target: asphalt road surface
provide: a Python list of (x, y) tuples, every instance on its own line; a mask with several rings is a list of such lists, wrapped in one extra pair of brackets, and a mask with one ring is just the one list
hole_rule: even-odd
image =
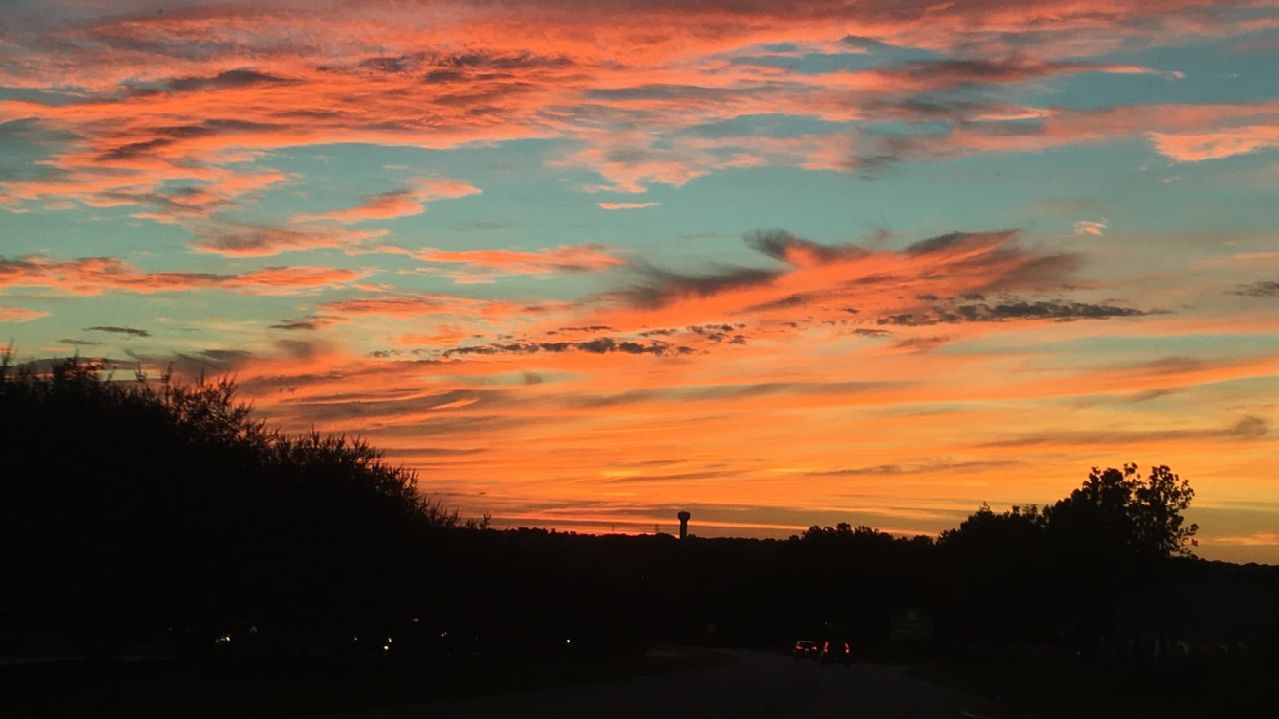
[(795, 661), (786, 655), (734, 650), (731, 662), (679, 672), (530, 692), (369, 711), (341, 716), (355, 719), (431, 719), (492, 717), (578, 719), (612, 719), (682, 717), (740, 719), (793, 717), (891, 719), (958, 719), (977, 717), (1002, 719), (1008, 715), (998, 713), (980, 700), (907, 677), (901, 668), (879, 664), (822, 665), (810, 660)]

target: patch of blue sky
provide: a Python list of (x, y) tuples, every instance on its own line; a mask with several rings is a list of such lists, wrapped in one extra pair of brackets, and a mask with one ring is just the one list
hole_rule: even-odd
[(854, 36), (850, 35), (843, 38), (840, 44), (859, 52), (866, 53), (897, 62), (909, 62), (922, 61), (942, 58), (942, 54), (934, 50), (887, 43), (871, 38)]
[(925, 62), (941, 59), (941, 55), (929, 50), (888, 45), (878, 43), (861, 52), (809, 53), (797, 54), (793, 52), (780, 51), (774, 54), (763, 53), (755, 54), (737, 54), (729, 60), (733, 64), (783, 69), (802, 74), (822, 74), (846, 71), (856, 71)]
[[(338, 177), (353, 173), (357, 177), (391, 183), (406, 176), (417, 177), (448, 177), (469, 181), (478, 179), (524, 182), (532, 181), (523, 173), (540, 165), (542, 155), (559, 141), (531, 139), (507, 141), (497, 144), (474, 144), (442, 149), (430, 149), (407, 145), (340, 143), (309, 145), (281, 150), (272, 154), (268, 164), (281, 170), (309, 175), (320, 171), (339, 172)], [(362, 190), (367, 194), (372, 188)]]
[(878, 54), (862, 53), (809, 53), (804, 55), (778, 54), (738, 55), (730, 60), (730, 64), (783, 69), (802, 74), (823, 74), (842, 71), (852, 71), (863, 70), (890, 62), (888, 58)]
[(74, 139), (69, 133), (53, 131), (45, 128), (33, 119), (18, 119), (0, 123), (0, 182), (45, 179), (55, 171), (39, 162), (51, 158), (63, 144)]
[[(1202, 163), (1173, 164), (1155, 155), (1145, 140), (1127, 140), (1105, 144), (961, 158), (946, 162), (910, 164), (899, 168), (900, 178), (917, 187), (921, 196), (934, 198), (928, 215), (977, 218), (998, 213), (1022, 226), (1032, 226), (1048, 233), (1068, 230), (1075, 220), (1105, 220), (1113, 230), (1168, 235), (1172, 238), (1191, 228), (1225, 230), (1262, 229), (1270, 221), (1260, 193), (1252, 199), (1245, 199), (1229, 188), (1213, 188), (1214, 168)], [(1087, 199), (1097, 206), (1095, 211), (1051, 217), (1036, 209), (1036, 200), (1061, 201)], [(1256, 163), (1256, 158), (1238, 158), (1213, 162), (1219, 169), (1225, 163)]]
[[(957, 230), (976, 231), (1021, 227), (1051, 236), (1069, 232), (1076, 220), (1099, 219), (1091, 216), (1047, 216), (1037, 209), (1037, 201), (1112, 197), (1132, 183), (1132, 176), (1141, 177), (1136, 167), (1149, 153), (1138, 141), (1101, 147), (1059, 149), (1033, 153), (1007, 153), (930, 161), (907, 161), (888, 166), (872, 179), (834, 175), (823, 183), (796, 177), (794, 183), (803, 189), (795, 196), (827, 208), (820, 216), (842, 215), (865, 231), (880, 227), (894, 231), (903, 244), (929, 236)], [(793, 215), (812, 221), (816, 208), (800, 208)]]
[[(295, 316), (299, 297), (244, 296), (229, 292), (203, 291), (144, 294), (109, 292), (85, 298), (56, 297), (24, 302), (29, 307), (51, 311), (50, 316), (24, 326), (25, 342), (18, 349), (20, 356), (40, 354), (39, 349), (49, 346), (82, 347), (83, 354), (119, 357), (128, 347), (143, 353), (150, 347), (158, 354), (165, 352), (220, 347), (233, 338), (239, 348), (266, 342), (258, 333), (264, 325), (263, 318), (278, 314), (283, 318)], [(115, 326), (135, 328), (150, 333), (151, 338), (88, 330), (96, 326)], [(58, 342), (65, 339), (99, 343), (92, 346)]]
[[(1144, 357), (1192, 357), (1199, 360), (1237, 360), (1249, 357), (1264, 357), (1274, 353), (1274, 335), (1258, 334), (1231, 334), (1224, 325), (1221, 333), (1204, 332), (1162, 335), (1144, 334), (1126, 337), (1119, 334), (1108, 334), (1037, 343), (1035, 348), (1047, 354), (1044, 364), (1048, 366), (1069, 366), (1080, 357), (1096, 358), (1101, 363), (1108, 359), (1129, 358), (1136, 361)], [(1014, 352), (1017, 344), (1006, 338), (994, 337), (988, 342), (978, 341), (971, 343), (974, 348), (983, 344), (988, 348)], [(1150, 311), (1162, 308), (1142, 306), (1140, 296), (1128, 297), (1128, 304)], [(1173, 316), (1179, 314), (1176, 308), (1166, 310)], [(1119, 321), (1134, 323), (1143, 321), (1136, 319)]]
[(528, 250), (589, 242), (607, 243), (622, 240), (609, 230), (625, 212), (605, 212), (596, 205), (600, 202), (653, 202), (663, 186), (655, 183), (648, 194), (588, 193), (581, 188), (606, 183), (598, 174), (584, 168), (549, 166), (546, 157), (569, 152), (571, 144), (540, 141), (515, 141), (492, 147), (439, 151), (359, 145), (298, 148), (280, 154), (269, 164), (304, 177), (291, 191), (275, 191), (263, 200), (263, 213), (279, 216), (291, 212), (301, 215), (360, 204), (363, 196), (396, 190), (419, 178), (450, 178), (479, 186), (482, 194), (430, 202), (422, 214), (361, 222), (348, 226), (362, 230), (386, 228), (392, 232), (386, 241), (411, 249), (427, 247), (452, 250), (466, 250), (499, 247)]
[(186, 232), (172, 226), (131, 218), (131, 214), (143, 210), (138, 206), (88, 207), (72, 201), (68, 209), (40, 210), (44, 202), (30, 203), (35, 209), (23, 213), (7, 212), (0, 208), (0, 234), (4, 239), (0, 246), (0, 255), (40, 254), (59, 260), (90, 256), (109, 256), (136, 259), (169, 256), (174, 260), (172, 267), (191, 267), (184, 253)]
[(715, 138), (724, 137), (745, 137), (756, 136), (779, 137), (791, 137), (815, 134), (828, 134), (849, 128), (847, 123), (826, 121), (816, 117), (779, 114), (757, 114), (755, 115), (743, 115), (726, 120), (711, 122), (691, 127), (680, 134), (691, 136)]
[(85, 100), (86, 95), (81, 92), (77, 92), (70, 89), (62, 90), (45, 90), (29, 88), (7, 87), (0, 86), (0, 101), (9, 100), (29, 101), (51, 106), (62, 106)]
[[(1073, 110), (1086, 110), (1125, 105), (1197, 103), (1254, 103), (1259, 100), (1279, 96), (1279, 76), (1274, 71), (1276, 52), (1242, 51), (1218, 43), (1186, 47), (1148, 49), (1136, 52), (1112, 54), (1098, 59), (1098, 63), (1148, 67), (1163, 74), (1143, 74), (1084, 73), (1053, 78), (1048, 94), (1033, 86), (1024, 86), (1012, 95), (1015, 100), (1035, 104), (1045, 104)], [(1174, 72), (1183, 74), (1180, 78), (1172, 77)]]

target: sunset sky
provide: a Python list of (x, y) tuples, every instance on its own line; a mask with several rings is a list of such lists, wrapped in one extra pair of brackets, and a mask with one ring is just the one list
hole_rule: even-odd
[(471, 516), (490, 511), (497, 526), (533, 525), (592, 531), (672, 531), (676, 509), (690, 509), (694, 533), (784, 537), (809, 524), (860, 523), (895, 532), (938, 532), (988, 501), (995, 509), (1062, 498), (1096, 465), (1169, 464), (1195, 487), (1201, 556), (1279, 563), (1279, 2), (1170, 0), (865, 1), (789, 0), (462, 2), (192, 2), (0, 0), (0, 326), (22, 361), (71, 355), (110, 359), (122, 376), (172, 365), (183, 376), (234, 374), (258, 409), (282, 429), (358, 433), (420, 472), (421, 487)]

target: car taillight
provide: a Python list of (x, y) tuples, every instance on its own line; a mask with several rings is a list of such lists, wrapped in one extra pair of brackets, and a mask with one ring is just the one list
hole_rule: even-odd
[(829, 642), (824, 642), (823, 648), (822, 652), (829, 652), (830, 649)]
[(851, 652), (850, 644), (846, 643), (844, 645), (844, 650), (846, 654), (850, 654)]

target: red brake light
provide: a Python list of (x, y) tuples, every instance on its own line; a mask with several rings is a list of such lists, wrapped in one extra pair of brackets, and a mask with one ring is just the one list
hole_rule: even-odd
[(830, 648), (829, 640), (823, 643), (823, 652), (829, 652)]
[(844, 650), (846, 654), (850, 654), (851, 652), (850, 644), (846, 643), (844, 645)]

